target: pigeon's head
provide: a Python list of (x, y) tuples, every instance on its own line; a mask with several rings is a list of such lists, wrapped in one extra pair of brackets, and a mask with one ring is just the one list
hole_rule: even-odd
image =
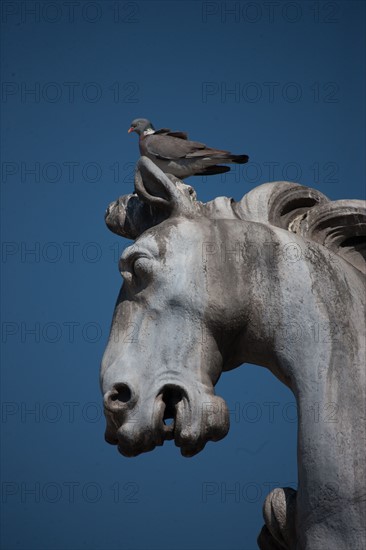
[(150, 121), (147, 119), (142, 118), (138, 118), (133, 120), (130, 127), (128, 131), (128, 133), (135, 132), (139, 135), (142, 135), (146, 133), (152, 133), (154, 132), (154, 128)]

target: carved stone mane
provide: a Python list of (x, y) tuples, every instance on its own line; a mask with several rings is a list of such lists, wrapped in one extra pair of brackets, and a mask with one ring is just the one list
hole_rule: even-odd
[(282, 228), (323, 245), (334, 253), (340, 256), (362, 272), (366, 274), (366, 201), (358, 200), (344, 200), (332, 201), (318, 191), (312, 188), (293, 183), (280, 181), (264, 184), (252, 190), (239, 201), (241, 219), (266, 223)]

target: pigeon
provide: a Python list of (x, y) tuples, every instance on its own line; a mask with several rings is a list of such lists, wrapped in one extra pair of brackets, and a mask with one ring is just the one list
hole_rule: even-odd
[(224, 173), (229, 171), (231, 167), (219, 165), (230, 163), (243, 164), (249, 161), (248, 155), (234, 155), (228, 151), (211, 148), (202, 143), (188, 140), (188, 133), (177, 131), (172, 131), (168, 128), (163, 128), (157, 131), (148, 119), (139, 118), (132, 121), (128, 133), (135, 132), (139, 135), (139, 147), (141, 155), (147, 157), (153, 161), (163, 172), (171, 174), (180, 179), (184, 179), (191, 176), (210, 175)]

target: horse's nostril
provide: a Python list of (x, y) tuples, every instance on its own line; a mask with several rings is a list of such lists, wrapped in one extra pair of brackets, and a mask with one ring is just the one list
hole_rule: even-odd
[(111, 390), (106, 393), (104, 399), (105, 407), (112, 412), (125, 409), (126, 404), (131, 400), (132, 393), (128, 385), (124, 383), (116, 383)]
[(126, 403), (130, 400), (132, 395), (130, 389), (127, 384), (123, 383), (118, 383), (114, 385), (114, 390), (111, 394), (110, 399), (113, 402), (117, 402)]
[(162, 390), (162, 398), (165, 405), (165, 409), (163, 419), (165, 425), (170, 425), (174, 419), (175, 416), (176, 406), (183, 398), (183, 391), (179, 387), (172, 385), (166, 385)]

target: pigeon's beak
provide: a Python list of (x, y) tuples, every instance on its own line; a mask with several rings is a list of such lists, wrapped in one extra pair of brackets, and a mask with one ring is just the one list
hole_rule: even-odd
[(134, 132), (136, 130), (132, 127), (130, 127), (128, 131), (128, 133)]

